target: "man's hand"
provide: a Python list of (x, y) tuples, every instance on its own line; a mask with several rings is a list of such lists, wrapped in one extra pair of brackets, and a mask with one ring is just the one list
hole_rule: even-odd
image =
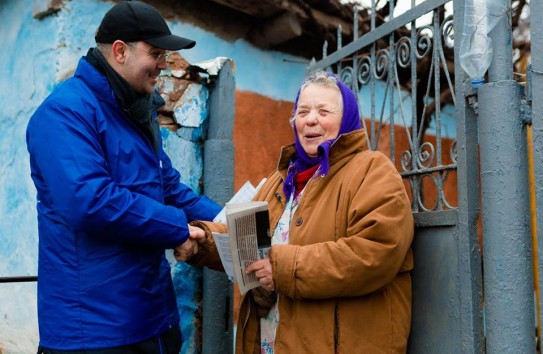
[(204, 230), (198, 227), (193, 226), (189, 225), (189, 238), (192, 240), (196, 241), (200, 244), (204, 243), (206, 239), (206, 235)]
[(184, 243), (178, 246), (174, 249), (174, 255), (177, 261), (187, 261), (193, 256), (198, 253), (198, 245), (197, 241), (194, 240), (189, 237)]
[(273, 279), (272, 265), (268, 257), (264, 258), (266, 259), (259, 260), (253, 263), (246, 268), (246, 274), (254, 273), (258, 280), (261, 286), (268, 291), (275, 291), (275, 285)]

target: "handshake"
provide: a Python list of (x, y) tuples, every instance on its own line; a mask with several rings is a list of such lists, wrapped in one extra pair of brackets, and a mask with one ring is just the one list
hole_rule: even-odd
[(189, 238), (182, 244), (178, 246), (174, 250), (174, 255), (177, 261), (186, 261), (198, 253), (198, 245), (203, 244), (206, 240), (206, 235), (204, 230), (198, 227), (188, 225), (189, 229)]

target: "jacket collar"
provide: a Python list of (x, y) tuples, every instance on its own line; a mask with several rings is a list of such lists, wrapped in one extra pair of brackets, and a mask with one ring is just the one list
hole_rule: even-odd
[(102, 74), (83, 57), (82, 57), (79, 62), (75, 72), (74, 76), (81, 80), (92, 90), (94, 94), (102, 100), (113, 104), (118, 105), (115, 95), (105, 75)]
[[(332, 145), (330, 150), (329, 161), (331, 166), (336, 162), (349, 155), (367, 149), (366, 137), (366, 133), (364, 129), (361, 129), (340, 135), (336, 141)], [(291, 144), (282, 147), (280, 156), (277, 167), (278, 172), (284, 177), (285, 177), (291, 160), (296, 153), (295, 144)]]

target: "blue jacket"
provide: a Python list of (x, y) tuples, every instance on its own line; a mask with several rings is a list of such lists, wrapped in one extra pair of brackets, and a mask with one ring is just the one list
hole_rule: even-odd
[(40, 346), (60, 350), (91, 349), (127, 345), (158, 335), (179, 322), (175, 296), (165, 249), (171, 249), (183, 243), (188, 237), (187, 223), (195, 219), (210, 220), (220, 211), (220, 207), (209, 199), (197, 196), (189, 187), (179, 182), (179, 175), (162, 149), (156, 154), (150, 141), (122, 111), (105, 77), (82, 57), (73, 77), (65, 81), (44, 101), (31, 118), (27, 128), (27, 140), (32, 178), (36, 187), (39, 234), (38, 309)]

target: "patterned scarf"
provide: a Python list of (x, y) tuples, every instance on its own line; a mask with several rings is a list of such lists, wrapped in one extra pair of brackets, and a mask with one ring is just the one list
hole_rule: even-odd
[[(357, 99), (355, 95), (348, 86), (341, 82), (334, 74), (328, 73), (328, 76), (335, 78), (341, 93), (343, 104), (343, 111), (341, 125), (337, 137), (326, 141), (320, 144), (318, 148), (318, 156), (314, 157), (308, 156), (299, 141), (295, 123), (293, 126), (294, 132), (296, 153), (294, 162), (289, 165), (286, 179), (283, 186), (283, 190), (288, 200), (295, 189), (294, 176), (298, 173), (306, 170), (316, 165), (319, 165), (318, 172), (321, 176), (327, 175), (329, 171), (329, 152), (332, 145), (341, 134), (348, 133), (361, 128), (360, 118)], [(295, 102), (294, 111), (296, 113), (300, 93), (299, 89)]]

